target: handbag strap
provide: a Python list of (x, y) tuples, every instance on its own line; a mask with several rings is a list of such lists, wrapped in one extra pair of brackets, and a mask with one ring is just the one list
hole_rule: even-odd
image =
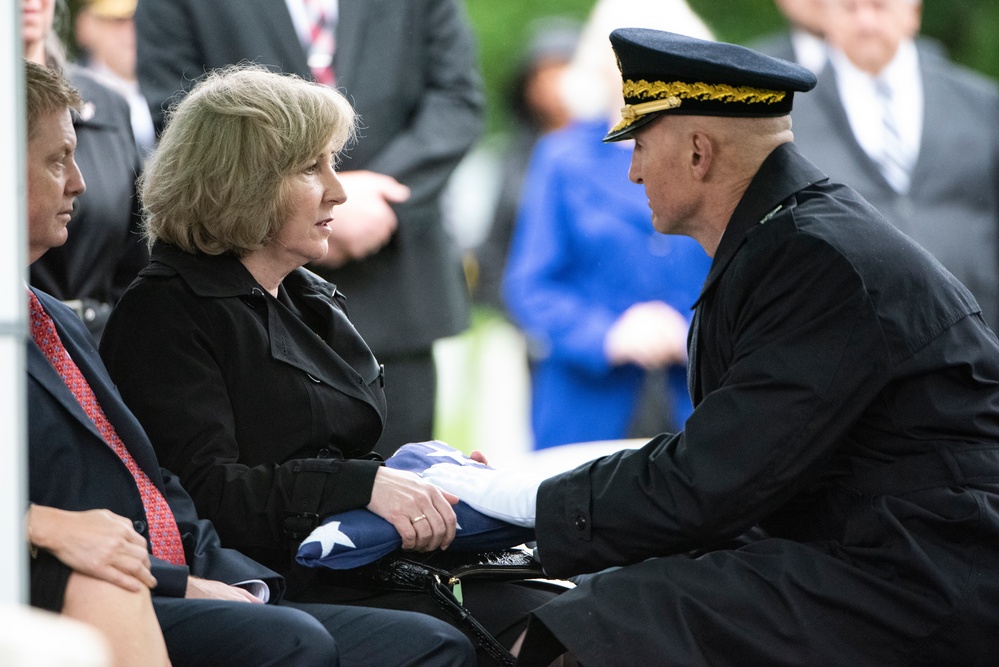
[(516, 663), (516, 658), (483, 626), (474, 617), (469, 610), (460, 603), (454, 596), (452, 590), (453, 583), (449, 581), (445, 583), (439, 574), (427, 572), (430, 596), (435, 602), (454, 618), (458, 627), (473, 636), (480, 646), (500, 665), (504, 667), (513, 667)]
[(434, 602), (454, 619), (456, 626), (466, 632), (502, 667), (513, 667), (516, 662), (515, 658), (473, 615), (454, 595), (452, 588), (460, 583), (460, 579), (446, 570), (409, 558), (397, 556), (388, 556), (354, 572), (367, 571), (363, 576), (369, 581), (388, 587), (406, 590), (426, 590)]

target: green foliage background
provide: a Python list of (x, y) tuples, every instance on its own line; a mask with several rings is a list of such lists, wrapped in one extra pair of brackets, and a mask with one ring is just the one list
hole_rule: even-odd
[[(502, 107), (502, 93), (511, 77), (526, 39), (528, 26), (533, 19), (544, 16), (559, 14), (584, 20), (595, 0), (465, 0), (473, 26), (478, 36), (482, 69), (485, 79), (490, 102), (490, 129), (502, 129), (508, 121)], [(953, 60), (999, 80), (999, 0), (924, 0), (922, 33), (937, 38), (944, 44)], [(782, 28), (783, 22), (772, 0), (688, 0), (691, 6), (707, 22), (720, 40), (742, 43)]]

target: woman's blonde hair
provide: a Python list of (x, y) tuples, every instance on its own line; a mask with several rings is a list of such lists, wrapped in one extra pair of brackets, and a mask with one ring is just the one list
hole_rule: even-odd
[(324, 85), (308, 82), (294, 75), (278, 74), (256, 65), (239, 65), (213, 71), (170, 111), (164, 132), (139, 181), (146, 233), (151, 243), (160, 239), (190, 253), (245, 255), (266, 245), (277, 234), (283, 222), (282, 185), (285, 177), (314, 160), (332, 142), (338, 153), (355, 135), (356, 119), (354, 111), (343, 95)]

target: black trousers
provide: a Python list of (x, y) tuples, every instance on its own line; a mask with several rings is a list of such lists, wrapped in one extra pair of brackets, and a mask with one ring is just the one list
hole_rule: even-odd
[(264, 605), (226, 601), (154, 597), (153, 604), (165, 638), (170, 659), (174, 666), (236, 667), (273, 665), (310, 667), (335, 666), (434, 665), (442, 667), (456, 665), (470, 666), (475, 664), (474, 651), (469, 641), (459, 632), (447, 624), (419, 614), (323, 604), (296, 604)]
[(30, 559), (30, 604), (35, 607), (56, 613), (61, 613), (64, 604), (65, 592), (72, 570), (47, 551), (39, 550), (35, 556)]
[[(543, 582), (521, 581), (508, 582), (469, 580), (462, 585), (464, 605), (472, 614), (500, 643), (510, 648), (526, 627), (528, 618), (532, 611), (552, 600), (564, 590), (560, 586)], [(312, 577), (289, 577), (289, 596), (298, 601), (311, 602), (323, 601), (365, 607), (414, 611), (453, 624), (456, 620), (434, 602), (428, 593), (347, 587), (323, 577), (324, 570), (306, 570)], [(479, 666), (496, 664), (481, 647), (476, 646)], [(296, 568), (295, 573), (301, 575), (304, 568)]]

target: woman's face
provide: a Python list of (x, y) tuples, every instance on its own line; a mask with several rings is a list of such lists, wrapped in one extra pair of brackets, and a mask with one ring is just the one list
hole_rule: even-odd
[(55, 0), (22, 0), (22, 36), (26, 51), (34, 45), (43, 43), (52, 28), (54, 16)]
[(286, 177), (282, 186), (284, 209), (284, 219), (280, 230), (270, 244), (272, 249), (298, 267), (312, 261), (322, 259), (327, 253), (334, 207), (346, 201), (346, 194), (334, 170), (337, 146), (330, 142), (324, 151), (298, 171)]

